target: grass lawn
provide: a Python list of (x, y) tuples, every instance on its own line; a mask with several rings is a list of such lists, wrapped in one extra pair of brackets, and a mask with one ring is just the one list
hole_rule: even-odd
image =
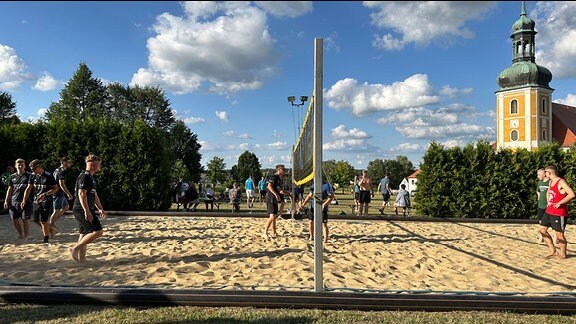
[(445, 323), (516, 323), (520, 324), (529, 323), (576, 323), (576, 316), (558, 315), (539, 315), (498, 312), (425, 312), (366, 311), (303, 309), (264, 309), (248, 307), (194, 307), (190, 306), (160, 307), (101, 306), (79, 305), (52, 305), (48, 306), (25, 304), (0, 304), (1, 323), (8, 323), (160, 323), (272, 323), (276, 324), (291, 323)]

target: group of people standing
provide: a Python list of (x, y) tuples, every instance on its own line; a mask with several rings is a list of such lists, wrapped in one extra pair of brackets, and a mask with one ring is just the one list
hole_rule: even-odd
[[(74, 196), (66, 186), (67, 169), (71, 167), (72, 163), (69, 158), (63, 156), (60, 160), (60, 166), (52, 172), (47, 171), (41, 160), (35, 159), (29, 163), (29, 167), (32, 172), (26, 170), (26, 161), (19, 157), (15, 162), (15, 172), (10, 175), (7, 184), (7, 190), (3, 208), (9, 210), (9, 215), (18, 234), (18, 240), (24, 242), (29, 241), (30, 231), (30, 218), (41, 227), (43, 243), (49, 243), (49, 239), (59, 232), (55, 222), (69, 209), (70, 204), (69, 200), (74, 202), (72, 210), (79, 226), (79, 238), (76, 244), (70, 248), (71, 255), (74, 260), (81, 263), (86, 261), (86, 246), (104, 234), (100, 219), (106, 218), (106, 214), (101, 203), (96, 190), (96, 181), (93, 176), (96, 172), (100, 171), (101, 159), (92, 153), (85, 158), (86, 168), (78, 177), (76, 181)], [(95, 210), (98, 209), (98, 218)]]
[[(355, 177), (353, 182), (354, 190), (355, 212), (360, 216), (367, 216), (370, 203), (374, 195), (373, 184), (371, 179), (368, 175), (366, 170), (363, 170), (360, 177), (356, 176)], [(390, 199), (392, 195), (392, 190), (390, 186), (389, 174), (386, 174), (379, 182), (376, 191), (380, 192), (382, 196), (382, 205), (378, 210), (380, 214), (384, 214), (385, 208), (390, 206)], [(397, 194), (393, 205), (395, 214), (398, 215), (398, 208), (403, 208), (403, 215), (406, 217), (407, 209), (411, 207), (410, 195), (404, 184), (401, 184)]]

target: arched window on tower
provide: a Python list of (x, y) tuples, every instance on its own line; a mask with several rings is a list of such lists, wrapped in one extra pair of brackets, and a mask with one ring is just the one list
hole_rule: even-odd
[(511, 101), (510, 106), (510, 114), (517, 114), (518, 112), (518, 101), (515, 99)]
[(541, 112), (542, 114), (546, 114), (547, 110), (547, 102), (546, 98), (542, 98), (541, 107)]
[(518, 141), (519, 137), (518, 131), (516, 130), (512, 130), (510, 134), (510, 137), (512, 141)]
[(546, 141), (547, 140), (547, 136), (546, 136), (547, 134), (546, 129), (543, 129), (542, 132), (541, 137), (542, 135), (541, 139), (542, 141)]

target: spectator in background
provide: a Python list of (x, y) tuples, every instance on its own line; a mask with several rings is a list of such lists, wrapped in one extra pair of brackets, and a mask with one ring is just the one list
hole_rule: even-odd
[(398, 214), (398, 207), (404, 208), (403, 209), (403, 216), (406, 216), (407, 210), (411, 205), (410, 199), (410, 195), (406, 189), (406, 185), (405, 184), (401, 184), (400, 189), (398, 192), (394, 205), (394, 211), (397, 216)]
[(213, 211), (214, 206), (215, 194), (214, 190), (212, 189), (211, 185), (206, 185), (206, 188), (204, 194), (205, 198), (204, 200), (206, 208), (206, 211), (208, 211), (210, 206), (210, 211)]
[(251, 174), (245, 182), (245, 187), (246, 191), (248, 208), (253, 208), (253, 206), (255, 198), (255, 185)]
[(389, 200), (392, 192), (389, 186), (390, 181), (389, 180), (389, 174), (386, 174), (384, 178), (380, 180), (377, 191), (381, 192), (383, 199), (382, 207), (379, 210), (381, 214), (384, 214), (385, 207), (390, 205), (389, 204)]

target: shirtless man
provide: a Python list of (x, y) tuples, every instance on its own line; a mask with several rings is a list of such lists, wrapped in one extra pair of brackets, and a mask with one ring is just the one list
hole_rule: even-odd
[(363, 170), (362, 175), (359, 181), (359, 190), (360, 188), (359, 201), (360, 205), (359, 216), (368, 215), (368, 210), (371, 199), (374, 195), (373, 189), (372, 182), (370, 178), (367, 174), (367, 170)]

